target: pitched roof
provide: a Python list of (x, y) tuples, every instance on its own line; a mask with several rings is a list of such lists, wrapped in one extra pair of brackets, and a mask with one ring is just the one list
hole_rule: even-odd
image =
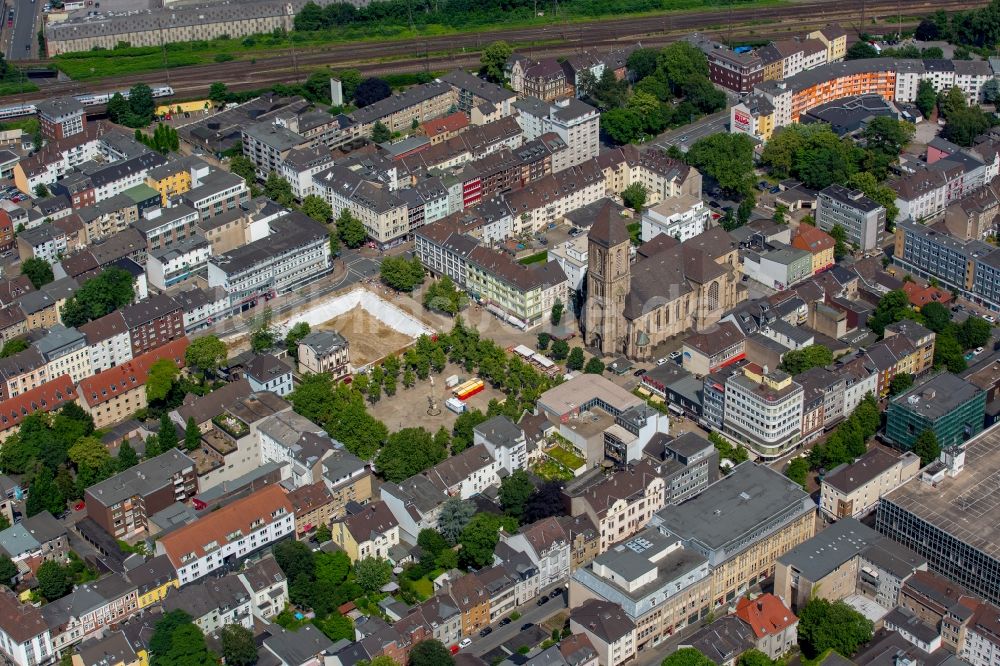
[(143, 354), (121, 365), (116, 366), (80, 381), (81, 396), (88, 406), (93, 407), (113, 399), (120, 395), (144, 386), (150, 369), (155, 362), (161, 359), (171, 359), (179, 369), (184, 366), (185, 351), (189, 345), (188, 337), (182, 337)]
[(618, 208), (609, 198), (594, 212), (594, 219), (588, 234), (588, 239), (605, 247), (613, 247), (629, 241), (630, 237), (624, 220), (621, 216)]
[(589, 599), (581, 605), (571, 610), (571, 619), (584, 627), (607, 643), (614, 643), (629, 633), (635, 630), (636, 625), (625, 613), (620, 605), (603, 600)]
[(377, 501), (367, 505), (359, 512), (345, 517), (342, 521), (358, 543), (370, 540), (376, 536), (384, 534), (399, 524), (386, 503), (382, 501)]
[(206, 554), (205, 546), (213, 542), (220, 546), (229, 542), (230, 538), (241, 539), (259, 529), (252, 524), (259, 519), (263, 520), (265, 525), (273, 522), (272, 513), (283, 509), (291, 515), (292, 507), (283, 488), (278, 485), (270, 485), (248, 496), (203, 517), (194, 523), (182, 527), (160, 538), (159, 543), (175, 568), (180, 568), (188, 562), (187, 556), (192, 554), (199, 558)]
[(40, 610), (32, 605), (20, 603), (15, 594), (6, 587), (0, 587), (0, 627), (6, 634), (19, 643), (24, 643), (48, 630)]
[(797, 623), (798, 619), (784, 604), (778, 597), (772, 594), (764, 594), (753, 600), (743, 597), (737, 602), (736, 615), (750, 626), (758, 638), (762, 638), (776, 634)]
[(68, 402), (74, 402), (77, 398), (77, 391), (69, 374), (64, 374), (39, 386), (0, 403), (0, 432), (19, 426), (22, 420), (28, 415), (37, 411), (50, 412), (60, 408)]
[(807, 251), (813, 254), (816, 254), (825, 250), (833, 249), (835, 245), (835, 240), (829, 234), (814, 226), (806, 224), (800, 224), (797, 232), (791, 243), (792, 247)]

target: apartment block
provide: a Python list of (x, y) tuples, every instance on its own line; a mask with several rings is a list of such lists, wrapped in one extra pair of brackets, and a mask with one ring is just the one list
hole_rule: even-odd
[(797, 444), (801, 436), (801, 425), (803, 410), (803, 387), (793, 380), (791, 376), (779, 369), (768, 371), (756, 364), (750, 363), (730, 375), (725, 383), (724, 431), (727, 436), (748, 446), (756, 455), (765, 460), (773, 459), (781, 456)]
[(38, 114), (42, 136), (51, 140), (58, 140), (84, 132), (87, 125), (87, 120), (85, 110), (82, 104), (74, 97), (59, 97), (45, 100), (37, 104)]
[(183, 312), (179, 304), (166, 294), (158, 294), (121, 308), (121, 313), (128, 331), (133, 357), (137, 356), (162, 346), (167, 343), (184, 336)]
[(920, 468), (920, 458), (911, 452), (897, 452), (876, 445), (852, 463), (844, 463), (829, 471), (821, 480), (820, 511), (831, 520), (846, 518), (862, 518), (875, 509), (880, 498), (916, 476)]
[(836, 225), (842, 227), (846, 234), (847, 240), (865, 252), (875, 249), (880, 233), (885, 227), (885, 209), (864, 195), (861, 191), (849, 189), (839, 185), (832, 185), (820, 191), (814, 216), (817, 227), (829, 233)]

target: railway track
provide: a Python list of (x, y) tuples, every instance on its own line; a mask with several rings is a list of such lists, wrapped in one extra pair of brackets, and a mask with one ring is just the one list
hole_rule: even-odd
[[(896, 0), (819, 0), (777, 7), (751, 8), (732, 7), (718, 11), (625, 18), (617, 20), (531, 27), (432, 37), (390, 42), (365, 42), (331, 45), (298, 50), (282, 49), (257, 56), (251, 67), (247, 59), (184, 67), (81, 82), (70, 81), (54, 83), (37, 92), (5, 97), (5, 102), (34, 102), (51, 96), (77, 94), (112, 87), (126, 87), (139, 83), (169, 83), (181, 98), (205, 93), (211, 82), (222, 81), (235, 90), (261, 88), (280, 82), (300, 81), (320, 67), (360, 69), (367, 75), (473, 66), (478, 62), (478, 50), (501, 38), (536, 57), (569, 55), (584, 49), (604, 49), (638, 42), (657, 47), (696, 30), (722, 37), (764, 39), (790, 36), (836, 21), (850, 32), (876, 28), (869, 21), (896, 18), (901, 7)], [(920, 16), (942, 9), (946, 11), (966, 10), (987, 4), (984, 0), (921, 0), (906, 7), (906, 16)], [(865, 26), (860, 26), (861, 8), (865, 7)], [(899, 27), (911, 27), (916, 22), (903, 20)]]

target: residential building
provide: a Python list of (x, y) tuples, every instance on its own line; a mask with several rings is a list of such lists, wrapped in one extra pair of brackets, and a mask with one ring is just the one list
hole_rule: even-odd
[(777, 660), (792, 650), (798, 643), (797, 633), (798, 619), (778, 596), (771, 594), (763, 594), (754, 599), (743, 597), (737, 602), (735, 615), (751, 627), (756, 639), (756, 648), (773, 660)]
[(94, 419), (95, 427), (104, 428), (130, 418), (138, 411), (147, 407), (147, 401), (145, 385), (151, 366), (160, 359), (169, 359), (181, 369), (185, 362), (185, 352), (190, 342), (186, 337), (182, 337), (118, 365), (83, 379), (79, 384), (80, 396), (80, 406)]
[(36, 105), (37, 109), (42, 136), (51, 140), (58, 140), (84, 132), (87, 126), (87, 120), (84, 106), (74, 97), (60, 97), (43, 100)]
[(441, 507), (448, 497), (440, 488), (424, 476), (418, 474), (398, 484), (387, 482), (380, 487), (380, 497), (386, 504), (399, 524), (401, 532), (400, 537), (411, 543), (416, 543), (420, 530), (427, 528), (436, 528)]
[(96, 374), (127, 362), (133, 358), (132, 349), (128, 328), (120, 310), (116, 310), (108, 315), (81, 325), (78, 330), (85, 335), (87, 345), (90, 351), (90, 363), (92, 372)]
[(916, 476), (920, 469), (920, 457), (909, 451), (900, 453), (876, 445), (855, 461), (842, 464), (827, 472), (820, 482), (821, 495), (820, 510), (828, 518), (834, 520), (845, 518), (863, 518), (876, 508), (880, 498)]
[(35, 575), (41, 563), (49, 561), (61, 564), (66, 561), (69, 551), (68, 530), (46, 510), (29, 517), (24, 517), (19, 523), (0, 531), (0, 549), (14, 562)]
[(143, 609), (162, 602), (171, 589), (177, 589), (179, 585), (175, 572), (168, 558), (164, 554), (145, 561), (137, 566), (127, 570), (126, 575), (129, 581), (137, 587), (137, 600), (139, 609)]
[(847, 43), (847, 33), (838, 24), (831, 24), (809, 33), (806, 38), (817, 40), (821, 42), (826, 46), (827, 50), (826, 62), (831, 63), (842, 61), (846, 57)]
[(285, 463), (291, 467), (289, 481), (292, 487), (297, 487), (318, 481), (321, 474), (321, 464), (324, 458), (339, 446), (322, 428), (295, 412), (285, 410), (272, 415), (263, 420), (257, 427), (260, 440), (260, 451), (262, 463), (274, 462)]
[(579, 606), (572, 608), (570, 615), (570, 629), (572, 633), (585, 635), (598, 653), (599, 663), (614, 666), (625, 663), (635, 658), (636, 652), (636, 627), (634, 622), (630, 620), (621, 607), (613, 603), (590, 598)]
[(890, 400), (887, 413), (885, 438), (902, 449), (911, 450), (919, 437), (927, 430), (934, 433), (941, 448), (945, 449), (958, 445), (974, 437), (983, 429), (986, 399), (986, 393), (976, 386), (950, 373), (945, 372), (934, 376)]
[(0, 648), (5, 658), (16, 666), (32, 666), (54, 661), (56, 657), (53, 646), (50, 632), (40, 611), (36, 606), (29, 604), (22, 604), (14, 592), (4, 587), (0, 592)]
[(199, 221), (199, 213), (195, 208), (184, 204), (179, 204), (169, 208), (157, 208), (146, 211), (143, 218), (134, 225), (145, 241), (147, 252), (171, 247), (180, 241), (193, 237), (196, 231), (196, 225)]
[(687, 549), (676, 539), (649, 528), (638, 533), (599, 556), (590, 565), (573, 571), (569, 586), (570, 608), (574, 609), (590, 599), (616, 604), (635, 627), (635, 650), (641, 652), (657, 645), (678, 630), (707, 616), (711, 606), (711, 577), (707, 559), (696, 551)]
[(344, 518), (333, 523), (331, 529), (333, 542), (345, 551), (352, 562), (369, 557), (388, 559), (390, 549), (400, 543), (400, 527), (388, 505), (380, 500), (359, 508), (355, 513), (349, 512)]
[(288, 585), (286, 577), (273, 556), (266, 556), (239, 572), (238, 577), (251, 596), (251, 608), (255, 617), (267, 620), (276, 616), (288, 605)]
[(64, 374), (69, 374), (75, 383), (92, 374), (92, 369), (90, 365), (90, 352), (88, 348), (85, 335), (74, 328), (68, 328), (60, 324), (56, 324), (49, 328), (43, 337), (33, 344), (45, 362), (44, 371), (46, 376), (58, 376)]
[(801, 487), (767, 466), (746, 462), (734, 467), (729, 475), (710, 485), (695, 498), (656, 513), (650, 524), (666, 536), (678, 538), (683, 546), (707, 557), (712, 579), (712, 607), (730, 604), (750, 586), (772, 575), (776, 560), (787, 551), (811, 537), (814, 531), (815, 505)]
[(523, 527), (513, 535), (501, 534), (500, 541), (513, 550), (527, 555), (536, 569), (538, 578), (537, 583), (538, 589), (543, 589), (551, 585), (568, 579), (570, 574), (570, 538), (563, 526), (556, 518), (549, 517)]
[(858, 190), (851, 190), (839, 185), (832, 185), (820, 191), (814, 216), (817, 228), (829, 232), (836, 226), (843, 227), (847, 241), (855, 245), (864, 252), (869, 252), (877, 247), (879, 235), (885, 227), (885, 209)]
[(230, 574), (225, 576), (197, 581), (168, 593), (162, 604), (164, 612), (184, 611), (190, 616), (193, 623), (202, 633), (210, 635), (216, 634), (226, 626), (238, 625), (250, 630), (253, 626), (253, 616), (251, 608), (251, 595), (236, 574)]
[(101, 632), (106, 626), (122, 621), (137, 610), (137, 588), (120, 575), (109, 575), (95, 581), (76, 586), (69, 594), (42, 607), (41, 611), (50, 630), (54, 650), (63, 651), (69, 646)]
[(465, 286), (472, 296), (483, 302), (486, 310), (523, 329), (532, 328), (540, 324), (547, 317), (556, 301), (568, 303), (568, 289), (566, 277), (558, 263), (554, 261), (526, 266), (515, 261), (507, 254), (478, 245), (469, 253)]
[(745, 358), (745, 347), (746, 337), (733, 322), (723, 321), (701, 332), (692, 334), (685, 338), (682, 349), (681, 361), (685, 370), (699, 377), (707, 375)]
[(501, 469), (498, 462), (484, 444), (478, 444), (450, 457), (424, 472), (428, 478), (448, 495), (465, 500), (484, 493), (489, 487), (499, 487)]
[(294, 533), (294, 516), (285, 492), (279, 485), (270, 485), (205, 516), (194, 523), (184, 526), (161, 537), (156, 543), (156, 555), (166, 554), (177, 572), (180, 585), (185, 585), (235, 561), (241, 560), (260, 549)]
[(831, 267), (835, 264), (834, 252), (835, 242), (831, 236), (813, 225), (800, 224), (792, 240), (791, 247), (809, 252), (812, 257), (812, 273), (816, 274)]
[(156, 249), (149, 252), (145, 270), (148, 284), (157, 290), (163, 292), (193, 278), (204, 277), (208, 260), (212, 253), (210, 243), (201, 236), (195, 234), (185, 239), (177, 242), (165, 249)]
[(995, 524), (985, 520), (977, 521), (974, 530), (968, 528), (968, 517), (978, 510), (991, 511), (993, 496), (979, 494), (1000, 472), (1000, 440), (994, 428), (965, 443), (945, 450), (941, 459), (924, 470), (920, 476), (909, 481), (881, 498), (876, 513), (875, 529), (926, 558), (930, 568), (994, 604), (1000, 603), (1000, 541)]
[(351, 373), (349, 343), (344, 337), (335, 331), (323, 330), (312, 331), (299, 341), (298, 352), (298, 370), (300, 374), (311, 373), (330, 373), (334, 380), (339, 379)]
[(289, 394), (293, 390), (292, 375), (292, 369), (282, 360), (270, 354), (261, 354), (254, 357), (245, 367), (244, 374), (254, 392), (269, 391), (283, 397)]
[(711, 213), (700, 198), (686, 195), (669, 198), (652, 207), (643, 210), (640, 237), (642, 241), (649, 241), (659, 234), (664, 234), (684, 242), (704, 232), (711, 219)]
[(658, 467), (665, 481), (665, 505), (677, 504), (697, 495), (718, 478), (719, 456), (713, 444), (706, 439), (692, 432), (688, 432), (675, 437), (661, 433), (655, 434), (643, 450), (644, 457), (654, 462)]
[(167, 343), (184, 336), (183, 313), (178, 303), (165, 294), (158, 294), (121, 308), (122, 316), (129, 331), (129, 336), (133, 357), (137, 356), (162, 346)]
[(67, 235), (54, 224), (44, 224), (24, 230), (15, 237), (19, 256), (22, 261), (32, 258), (41, 259), (51, 264), (57, 263), (67, 251)]
[(223, 170), (214, 170), (202, 176), (199, 172), (193, 172), (193, 178), (191, 188), (180, 197), (181, 202), (197, 210), (201, 220), (206, 220), (248, 204), (250, 196), (249, 188), (242, 177)]
[(0, 402), (0, 442), (17, 433), (23, 420), (29, 415), (36, 412), (50, 413), (71, 402), (78, 402), (78, 392), (70, 375), (63, 374)]
[(599, 114), (598, 110), (576, 98), (569, 97), (548, 103), (536, 98), (525, 97), (512, 104), (518, 111), (517, 122), (524, 131), (525, 141), (532, 141), (549, 132), (556, 133), (568, 149), (553, 157), (552, 172), (559, 172), (598, 156), (599, 152)]
[(72, 654), (71, 662), (73, 666), (142, 666), (142, 660), (135, 648), (122, 631), (117, 631), (101, 637), (95, 637), (81, 643)]
[(171, 450), (137, 465), (106, 480), (87, 488), (84, 495), (88, 516), (110, 535), (117, 539), (127, 539), (146, 531), (148, 517), (179, 501), (184, 501), (195, 495), (195, 463), (191, 458), (177, 450)]
[(526, 469), (528, 457), (526, 440), (524, 431), (505, 416), (500, 415), (492, 418), (476, 426), (473, 430), (473, 444), (483, 446), (496, 461), (498, 470), (503, 470), (510, 474), (519, 469)]

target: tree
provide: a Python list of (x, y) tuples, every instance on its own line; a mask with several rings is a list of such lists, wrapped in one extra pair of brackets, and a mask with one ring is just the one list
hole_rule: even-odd
[(34, 193), (37, 197), (41, 198), (48, 197), (50, 193), (47, 187), (42, 183), (40, 183), (34, 187)]
[(354, 94), (354, 101), (357, 107), (362, 108), (386, 98), (391, 95), (391, 88), (387, 82), (376, 77), (368, 77), (361, 81), (357, 87)]
[(225, 83), (219, 82), (213, 82), (210, 86), (208, 99), (218, 106), (226, 103), (229, 98), (229, 92)]
[(919, 83), (915, 100), (915, 104), (918, 108), (925, 119), (929, 119), (935, 108), (937, 101), (937, 94), (931, 81), (927, 79), (922, 79)]
[(36, 573), (39, 591), (45, 599), (51, 602), (65, 596), (72, 586), (72, 582), (65, 567), (52, 560), (41, 563)]
[(513, 53), (513, 49), (506, 41), (498, 41), (489, 45), (482, 51), (480, 60), (482, 67), (482, 71), (485, 75), (487, 79), (495, 83), (502, 84), (505, 78), (504, 74), (506, 62)]
[(445, 459), (448, 454), (434, 440), (430, 433), (420, 427), (412, 427), (390, 434), (386, 443), (375, 459), (375, 464), (381, 476), (387, 480), (397, 483), (429, 468)]
[(967, 363), (964, 357), (962, 346), (960, 345), (953, 332), (948, 330), (936, 336), (934, 352), (934, 364), (936, 368), (944, 367), (950, 372), (955, 373), (959, 373), (963, 371), (967, 368)]
[(459, 540), (461, 547), (459, 554), (459, 561), (465, 567), (481, 568), (493, 562), (493, 552), (499, 539), (499, 530), (504, 529), (511, 532), (517, 529), (517, 521), (511, 517), (485, 513), (479, 513), (474, 515), (460, 535)]
[(19, 572), (18, 568), (8, 556), (2, 556), (0, 559), (0, 585), (4, 585), (10, 589), (14, 589), (15, 584), (15, 580)]
[(122, 94), (116, 92), (108, 102), (107, 109), (108, 116), (111, 121), (115, 123), (124, 124), (130, 112), (128, 102)]
[(867, 59), (879, 57), (879, 52), (871, 45), (864, 41), (855, 42), (847, 51), (845, 58), (848, 60)]
[(188, 451), (193, 451), (199, 447), (201, 440), (201, 433), (193, 417), (189, 417), (186, 421), (184, 439), (185, 449)]
[(372, 593), (377, 591), (384, 585), (390, 581), (392, 576), (392, 566), (387, 560), (374, 557), (365, 557), (357, 561), (354, 566), (355, 580), (365, 593)]
[(271, 171), (264, 183), (264, 192), (267, 197), (284, 206), (290, 206), (294, 204), (295, 198), (290, 183), (285, 179), (280, 176), (274, 171)]
[(445, 275), (438, 280), (430, 284), (425, 291), (423, 301), (425, 307), (443, 312), (454, 316), (468, 303), (468, 295), (458, 288), (449, 276)]
[(293, 540), (280, 542), (272, 549), (276, 562), (283, 572), (288, 580), (292, 581), (303, 575), (310, 579), (314, 578), (314, 554), (305, 543)]
[(367, 237), (367, 233), (361, 221), (352, 215), (350, 211), (346, 208), (341, 211), (336, 221), (336, 227), (340, 239), (348, 248), (357, 248), (361, 246)]
[(560, 324), (564, 311), (564, 305), (561, 300), (557, 298), (552, 306), (550, 314), (550, 321), (553, 326), (557, 326)]
[(990, 339), (992, 335), (992, 326), (982, 318), (977, 316), (969, 316), (956, 328), (956, 334), (958, 341), (964, 349), (970, 349), (980, 347), (986, 344)]
[[(567, 361), (566, 366), (568, 370), (577, 371), (584, 369), (584, 356), (582, 348), (578, 347), (574, 347), (570, 352)], [(555, 350), (555, 342), (553, 345), (553, 353)]]
[(175, 426), (168, 413), (164, 412), (161, 417), (157, 437), (159, 444), (160, 450), (165, 453), (177, 447), (179, 440)]
[(267, 351), (275, 345), (277, 335), (272, 326), (272, 321), (273, 313), (268, 305), (256, 320), (254, 329), (251, 334), (251, 350), (255, 353), (259, 354)]
[(52, 472), (47, 466), (43, 466), (38, 472), (31, 483), (25, 511), (29, 518), (43, 511), (47, 511), (52, 514), (57, 516), (62, 514), (66, 507), (66, 499), (61, 490), (54, 482), (54, 478)]
[(123, 441), (120, 447), (116, 458), (117, 464), (117, 469), (119, 472), (124, 471), (138, 464), (139, 460), (138, 456), (133, 447), (127, 441)]
[(411, 650), (409, 656), (409, 666), (453, 666), (455, 662), (449, 650), (439, 641), (435, 639), (430, 639), (417, 643)]
[(563, 504), (561, 498), (562, 489), (560, 481), (551, 481), (545, 483), (533, 493), (526, 504), (522, 520), (524, 524), (529, 524), (550, 516), (564, 515)]
[(537, 340), (536, 345), (540, 351), (545, 351), (548, 347), (552, 339), (550, 334), (546, 332), (541, 332), (537, 334)]
[(912, 140), (916, 127), (911, 123), (886, 116), (877, 116), (871, 120), (862, 133), (869, 149), (881, 152), (894, 158), (899, 156), (906, 145)]
[(922, 466), (925, 466), (938, 459), (941, 449), (936, 435), (934, 431), (929, 429), (923, 431), (914, 442), (913, 447), (913, 452), (920, 456)]
[[(770, 659), (766, 654), (756, 649), (752, 649), (743, 653), (739, 658), (737, 662), (737, 666), (773, 666), (775, 662)], [(803, 461), (803, 459), (797, 459)]]
[(803, 348), (789, 351), (784, 356), (781, 368), (793, 376), (815, 367), (824, 367), (830, 365), (833, 361), (832, 353), (830, 349), (822, 345), (810, 345)]
[(889, 387), (889, 395), (894, 396), (904, 392), (912, 386), (914, 381), (913, 375), (908, 373), (899, 373), (892, 378)]
[(591, 357), (587, 362), (584, 368), (584, 374), (603, 374), (606, 365), (599, 359), (595, 357)]
[(658, 62), (659, 69), (669, 83), (675, 95), (682, 96), (691, 84), (708, 78), (709, 70), (706, 56), (695, 46), (685, 41), (679, 41), (671, 44), (660, 51)]
[(976, 138), (995, 124), (994, 117), (977, 106), (970, 108), (961, 108), (947, 116), (947, 123), (942, 133), (943, 137), (961, 146), (972, 146)]
[(144, 127), (150, 124), (154, 116), (155, 106), (152, 90), (148, 85), (140, 83), (132, 87), (129, 92), (128, 104), (131, 117), (125, 124), (131, 127)]
[(298, 350), (298, 346), (301, 340), (307, 336), (311, 332), (311, 328), (308, 322), (302, 321), (295, 324), (291, 327), (285, 337), (286, 348), (289, 354), (292, 358), (297, 359)]
[(949, 326), (951, 318), (951, 314), (947, 307), (938, 302), (932, 301), (921, 307), (920, 313), (923, 318), (925, 326), (936, 333), (941, 333)]
[(248, 187), (252, 187), (256, 181), (256, 168), (253, 162), (247, 157), (243, 155), (236, 155), (230, 159), (230, 172), (244, 178)]
[(938, 96), (938, 108), (946, 120), (950, 121), (954, 115), (968, 108), (964, 92), (958, 86), (953, 86), (947, 90), (940, 92)]
[(499, 502), (505, 513), (519, 521), (522, 519), (526, 504), (534, 489), (526, 471), (518, 469), (501, 481), (498, 496)]
[(239, 624), (230, 624), (223, 627), (221, 634), (222, 649), (225, 660), (226, 666), (253, 666), (257, 661), (257, 650), (252, 632)]
[(122, 268), (108, 267), (95, 277), (87, 280), (65, 304), (61, 312), (64, 325), (75, 327), (104, 316), (132, 302), (135, 296), (133, 275)]
[(752, 192), (754, 184), (754, 142), (749, 136), (742, 134), (716, 133), (700, 139), (691, 146), (686, 157), (688, 162), (716, 181), (723, 190), (730, 194), (744, 196)]
[(805, 654), (811, 659), (830, 649), (848, 658), (854, 655), (859, 647), (872, 639), (872, 622), (842, 601), (832, 602), (820, 597), (814, 597), (799, 611), (798, 641)]
[(302, 212), (316, 221), (322, 223), (326, 223), (332, 216), (332, 207), (326, 200), (316, 195), (308, 195), (303, 199), (302, 206)]
[(643, 136), (644, 128), (644, 122), (636, 111), (628, 109), (613, 108), (601, 114), (601, 128), (607, 136), (616, 144), (628, 144), (636, 141)]
[(188, 365), (197, 368), (200, 372), (213, 375), (227, 358), (227, 349), (225, 344), (214, 335), (206, 335), (191, 342), (185, 352), (185, 359)]
[(389, 141), (392, 137), (391, 130), (380, 121), (376, 121), (374, 125), (373, 125), (371, 138), (374, 143), (383, 143)]
[(469, 409), (458, 416), (452, 430), (451, 451), (453, 455), (461, 452), (472, 446), (474, 438), (474, 428), (487, 420), (487, 416), (477, 409)]
[(797, 483), (805, 490), (807, 490), (807, 479), (809, 468), (809, 464), (807, 460), (803, 458), (794, 458), (789, 464), (785, 474), (788, 478)]
[(171, 359), (162, 358), (157, 360), (150, 366), (145, 387), (147, 400), (150, 404), (164, 400), (169, 393), (179, 373), (179, 369)]
[(624, 189), (621, 194), (622, 200), (626, 206), (633, 209), (637, 213), (641, 213), (647, 199), (647, 190), (644, 184), (638, 183), (633, 183)]
[(896, 192), (889, 187), (880, 183), (873, 173), (865, 171), (853, 174), (848, 180), (848, 185), (863, 192), (868, 197), (886, 209), (887, 230), (891, 230), (899, 211), (895, 203)]
[(35, 257), (31, 257), (22, 262), (21, 267), (21, 272), (28, 277), (34, 287), (38, 289), (42, 286), (53, 281), (54, 277), (51, 264), (46, 260)]
[(880, 300), (873, 315), (869, 318), (868, 323), (870, 329), (880, 336), (884, 335), (884, 330), (887, 325), (899, 321), (904, 318), (904, 314), (911, 310), (908, 295), (902, 290), (893, 290), (884, 295)]
[(20, 338), (15, 338), (9, 340), (3, 344), (2, 348), (0, 348), (0, 358), (6, 358), (22, 351), (26, 350), (29, 346), (25, 340)]
[(627, 68), (634, 80), (641, 80), (651, 76), (656, 72), (658, 65), (658, 53), (656, 49), (648, 48), (638, 48), (631, 53), (627, 60)]
[(848, 248), (846, 242), (846, 230), (839, 224), (835, 224), (830, 231), (830, 236), (835, 240), (834, 255), (837, 262), (848, 254)]
[(982, 94), (984, 99), (987, 103), (996, 105), (1000, 100), (1000, 83), (996, 78), (991, 78), (982, 86)]
[(672, 653), (662, 661), (662, 666), (708, 666), (714, 663), (698, 650), (694, 648), (681, 648)]
[(415, 257), (409, 260), (402, 257), (387, 257), (381, 262), (380, 275), (383, 282), (390, 287), (399, 291), (409, 292), (424, 282), (424, 269), (419, 259)]
[(556, 339), (552, 341), (551, 348), (551, 354), (554, 360), (558, 361), (563, 360), (572, 355), (567, 341), (560, 339)]
[(922, 41), (933, 41), (938, 40), (941, 36), (940, 31), (936, 23), (932, 19), (926, 18), (921, 20), (914, 33), (917, 40)]
[(457, 544), (460, 536), (476, 512), (476, 506), (469, 501), (456, 498), (450, 498), (442, 506), (438, 518), (437, 529), (450, 546)]
[(104, 445), (98, 438), (91, 436), (80, 438), (68, 451), (69, 459), (76, 465), (78, 469), (82, 467), (89, 467), (95, 470), (103, 468), (110, 462), (111, 458), (107, 449)]

